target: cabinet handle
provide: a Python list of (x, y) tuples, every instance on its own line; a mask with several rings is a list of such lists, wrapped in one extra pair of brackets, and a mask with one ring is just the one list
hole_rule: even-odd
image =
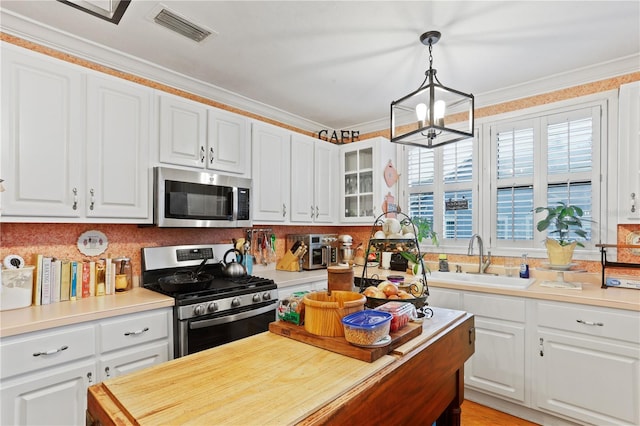
[(635, 193), (631, 193), (631, 213), (635, 213), (636, 211), (636, 195)]
[(90, 210), (93, 210), (94, 208), (95, 201), (94, 196), (94, 189), (90, 189)]
[(210, 158), (209, 160), (210, 164), (213, 164), (214, 160), (214, 152), (213, 147), (210, 147)]
[(205, 159), (205, 151), (204, 146), (201, 146), (200, 149), (201, 155), (200, 153), (201, 158), (199, 159), (201, 159), (201, 163), (204, 163)]
[(93, 383), (93, 377), (92, 372), (88, 372), (87, 374), (87, 378), (89, 382), (89, 383)]
[(311, 219), (314, 219), (315, 212), (314, 211), (314, 206), (312, 205), (310, 209), (311, 214), (310, 215)]
[(106, 377), (110, 377), (110, 369), (107, 365), (107, 367), (105, 367), (105, 373)]
[(315, 218), (316, 220), (319, 216), (319, 208), (320, 207), (316, 206), (316, 211)]
[(544, 348), (543, 343), (544, 345), (544, 340), (545, 339), (541, 338), (539, 340), (539, 354), (542, 358), (544, 355)]
[(41, 352), (37, 352), (33, 353), (34, 358), (35, 357), (43, 355), (52, 355), (54, 354), (65, 350), (69, 347), (65, 345), (57, 349), (52, 349), (47, 351)]
[(286, 206), (283, 202), (283, 212), (282, 214), (283, 218), (286, 217)]
[(585, 321), (580, 319), (579, 319), (575, 321), (579, 322), (578, 323), (591, 326), (604, 326), (604, 323), (600, 322)]
[(72, 190), (73, 194), (73, 204), (72, 208), (73, 210), (77, 210), (78, 205), (77, 188), (73, 188)]
[(134, 335), (138, 335), (143, 333), (149, 330), (149, 328), (148, 327), (144, 327), (146, 328), (140, 330), (129, 332), (125, 332), (124, 335), (127, 336)]

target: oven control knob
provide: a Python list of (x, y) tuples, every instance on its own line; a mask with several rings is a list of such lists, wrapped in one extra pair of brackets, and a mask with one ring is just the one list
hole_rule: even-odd
[(262, 296), (263, 300), (270, 300), (271, 298), (271, 293), (269, 292), (265, 292)]
[(259, 294), (254, 294), (252, 298), (253, 302), (256, 303), (260, 302), (261, 300), (261, 295)]
[(195, 315), (201, 315), (205, 314), (205, 306), (203, 305), (199, 305), (195, 306), (193, 311)]
[(215, 302), (210, 302), (207, 307), (208, 312), (214, 312), (218, 310), (218, 304)]
[(237, 307), (241, 305), (241, 302), (239, 298), (237, 297), (232, 300), (231, 305), (233, 307)]

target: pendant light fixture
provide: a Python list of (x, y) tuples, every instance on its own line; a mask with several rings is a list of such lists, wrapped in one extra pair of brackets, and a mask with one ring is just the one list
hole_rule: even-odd
[(429, 48), (429, 68), (425, 73), (426, 78), (417, 90), (391, 103), (391, 142), (429, 148), (433, 148), (473, 137), (474, 119), (474, 96), (447, 87), (441, 84), (436, 75), (436, 71), (433, 67), (432, 47), (439, 41), (442, 34), (438, 31), (428, 31), (420, 36), (420, 41)]

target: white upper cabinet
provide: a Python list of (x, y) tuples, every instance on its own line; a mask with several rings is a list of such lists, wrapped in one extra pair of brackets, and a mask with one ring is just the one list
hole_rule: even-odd
[(85, 120), (83, 80), (81, 68), (44, 56), (2, 44), (2, 75), (2, 163), (1, 176), (5, 180), (2, 207), (3, 221), (10, 221), (14, 217), (32, 217), (40, 220), (44, 217), (78, 218), (82, 215), (84, 203), (83, 163), (84, 153), (84, 124)]
[(160, 162), (164, 163), (190, 167), (203, 168), (238, 174), (246, 177), (250, 177), (250, 144), (248, 119), (241, 115), (210, 107), (206, 105), (183, 98), (162, 93), (160, 97)]
[(149, 159), (150, 127), (152, 112), (152, 91), (145, 87), (114, 78), (90, 75), (87, 81), (87, 158), (86, 156), (88, 200), (85, 204), (86, 216), (94, 218), (138, 218), (146, 221), (152, 214), (150, 163)]
[(206, 143), (207, 109), (205, 105), (175, 96), (162, 94), (159, 98), (160, 110), (160, 132), (159, 136), (160, 150), (160, 162), (170, 164), (203, 168), (206, 163)]
[(282, 128), (255, 121), (252, 125), (252, 177), (253, 191), (252, 202), (252, 219), (254, 223), (288, 222), (290, 205), (290, 155), (291, 133)]
[(291, 143), (291, 222), (318, 223), (334, 223), (336, 219), (337, 190), (338, 149), (336, 145), (299, 134), (293, 133)]
[(89, 70), (43, 55), (3, 45), (2, 76), (2, 174), (6, 191), (3, 195), (3, 220), (19, 222), (91, 222), (151, 223), (151, 205), (149, 148), (151, 123), (152, 89)]
[(384, 176), (385, 167), (390, 160), (394, 166), (396, 157), (395, 148), (387, 139), (379, 137), (340, 146), (340, 221), (348, 223), (370, 223), (378, 216), (383, 213), (383, 205), (384, 201), (398, 203), (397, 182), (388, 187), (385, 183)]
[(637, 223), (640, 219), (640, 81), (620, 86), (619, 98), (619, 135), (618, 178), (619, 187), (618, 196), (618, 223)]
[(246, 177), (250, 177), (250, 129), (247, 118), (243, 116), (218, 109), (208, 109), (208, 123), (207, 140), (208, 144), (207, 157), (207, 168), (240, 174)]

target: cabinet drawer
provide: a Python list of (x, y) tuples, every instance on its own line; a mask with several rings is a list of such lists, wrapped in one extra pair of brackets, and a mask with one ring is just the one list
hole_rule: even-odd
[(500, 319), (519, 322), (525, 322), (525, 299), (521, 298), (513, 298), (506, 296), (489, 295), (477, 293), (464, 292), (463, 297), (463, 310), (483, 317)]
[(640, 343), (640, 313), (631, 311), (625, 311), (581, 305), (580, 306), (547, 302), (538, 302), (537, 307), (538, 324), (541, 326), (606, 338), (615, 339), (636, 343)]
[(95, 329), (93, 325), (65, 327), (58, 329), (30, 333), (12, 338), (3, 339), (0, 345), (0, 376), (4, 378), (44, 368), (48, 368), (68, 362), (95, 355)]
[(103, 321), (99, 325), (99, 339), (101, 352), (106, 352), (148, 342), (158, 339), (167, 338), (169, 333), (170, 310), (161, 310), (148, 313), (134, 314), (125, 316), (121, 316), (116, 319)]

